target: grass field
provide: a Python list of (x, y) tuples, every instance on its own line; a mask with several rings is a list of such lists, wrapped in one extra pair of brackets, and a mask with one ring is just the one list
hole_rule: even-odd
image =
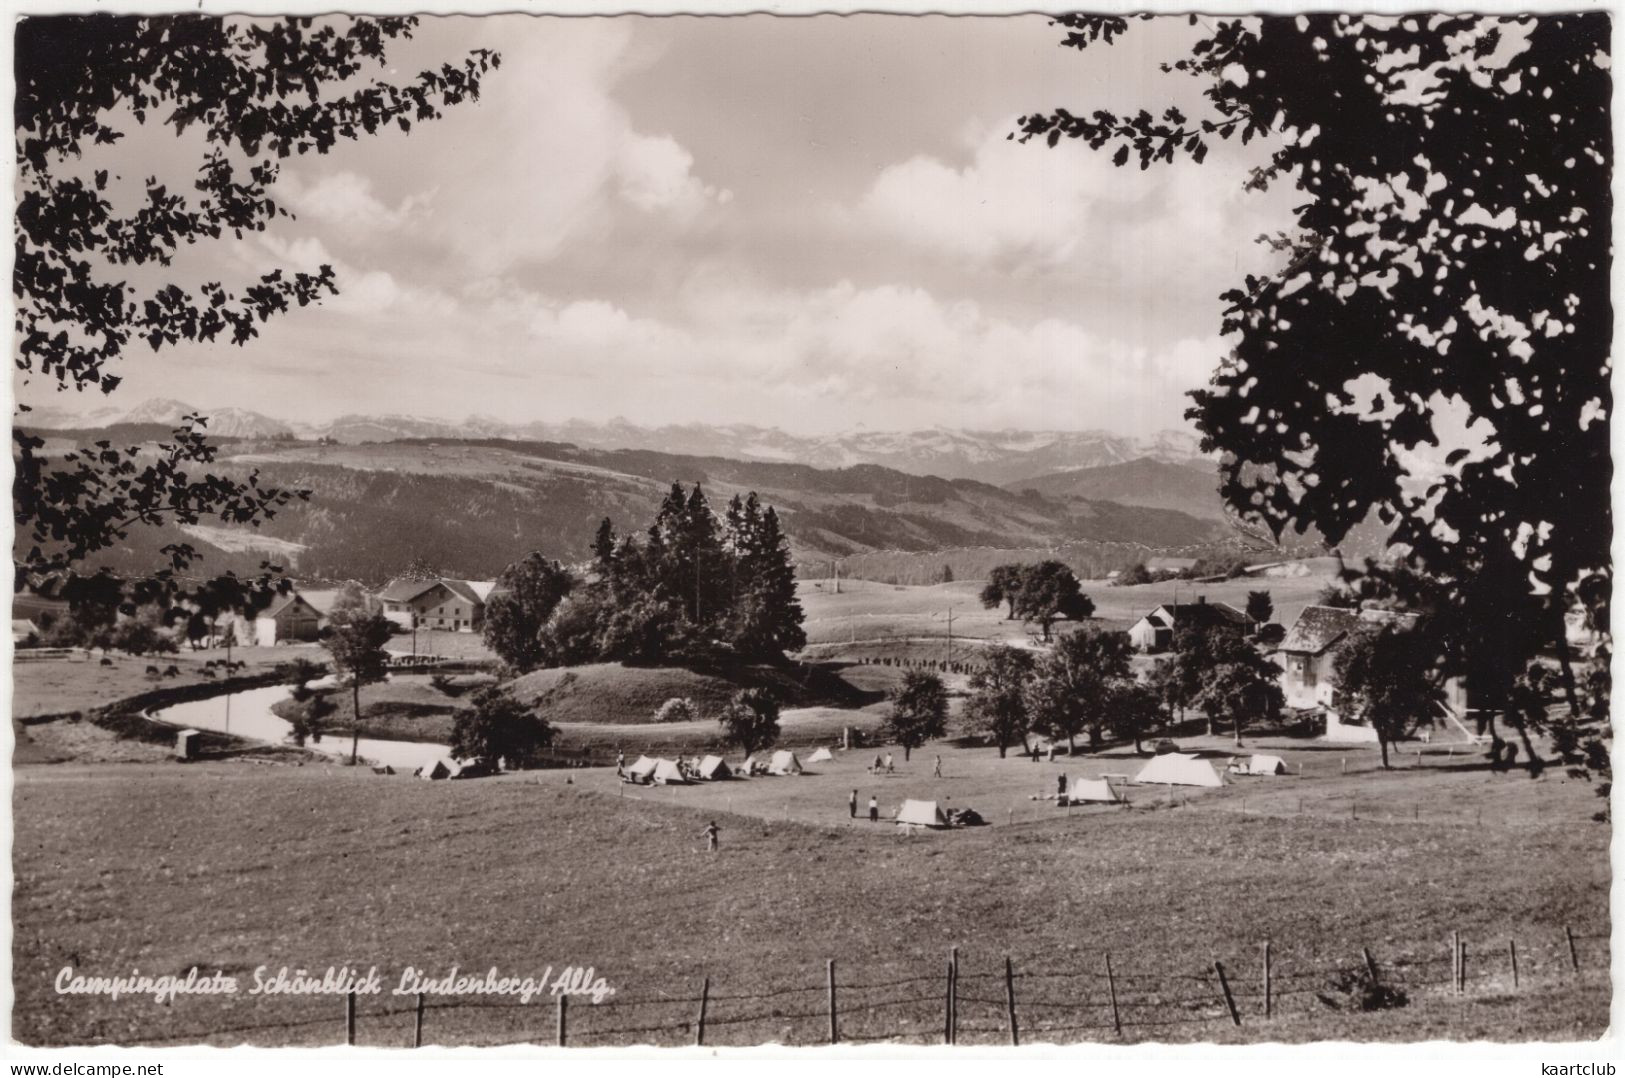
[[(1003, 1038), (1002, 959), (1013, 957), (1027, 1041), (1114, 1040), (1098, 973), (1109, 949), (1125, 1013), (1122, 1040), (1592, 1039), (1608, 1026), (1608, 827), (1588, 821), (1598, 802), (1584, 783), (1492, 774), (1435, 746), (1422, 767), (1375, 775), (1370, 754), (1300, 745), (1283, 751), (1306, 775), (1241, 781), (1168, 809), (1160, 791), (1136, 793), (1134, 807), (1067, 811), (1023, 799), (1027, 788), (1051, 789), (1057, 771), (1129, 770), (1113, 757), (1036, 764), (988, 750), (930, 746), (893, 778), (870, 779), (864, 753), (802, 776), (658, 790), (624, 789), (605, 771), (542, 772), (452, 784), (379, 777), (326, 766), (255, 768), (242, 765), (22, 767), (14, 791), (14, 1036), (25, 1043), (150, 1042), (334, 1043), (343, 1036), (341, 1001), (323, 997), (183, 997), (172, 1004), (57, 995), (50, 985), (64, 964), (88, 973), (181, 972), (195, 964), (250, 980), (255, 966), (379, 965), (387, 994), (359, 1003), (359, 1043), (398, 1044), (410, 1036), (410, 1000), (387, 995), (403, 967), (533, 974), (548, 966), (591, 965), (619, 994), (602, 1006), (571, 1002), (571, 1043), (687, 1043), (700, 977), (712, 980), (709, 1044), (818, 1043), (825, 1035), (824, 960), (838, 960), (846, 1038), (940, 1036), (942, 959), (951, 945), (962, 953), (962, 1044)], [(552, 1037), (552, 1004), (487, 998), (483, 1007), (431, 1000), (426, 1026), (430, 1043), (499, 1043)], [(878, 787), (888, 809), (904, 796), (939, 796), (993, 811), (994, 827), (912, 835), (846, 819), (846, 794)], [(1364, 945), (1410, 1005), (1370, 1014), (1335, 1006), (1337, 972), (1359, 966)], [(1469, 945), (1469, 992), (1458, 999), (1445, 990), (1451, 930)], [(1215, 956), (1227, 964), (1247, 1020), (1233, 1028), (1210, 979)], [(1262, 1019), (1256, 958), (1270, 939), (1276, 972), (1275, 1017)], [(1568, 971), (1563, 926), (1580, 934), (1581, 974)], [(699, 832), (709, 818), (722, 825), (722, 850), (706, 855)], [(1522, 981), (1514, 991), (1505, 959), (1508, 939), (1518, 941)], [(947, 779), (927, 778), (940, 750)]]
[[(205, 674), (204, 662), (226, 660), (226, 649), (215, 648), (154, 657), (135, 657), (116, 652), (109, 655), (112, 665), (102, 666), (98, 655), (86, 661), (51, 660), (14, 663), (12, 667), (12, 718), (27, 718), (87, 711), (157, 688), (200, 683), (210, 680)], [(248, 674), (302, 657), (325, 662), (326, 653), (313, 646), (290, 647), (241, 647), (232, 649), (232, 660), (246, 663)], [(146, 674), (147, 667), (155, 665), (161, 669), (174, 664), (179, 670), (178, 678), (155, 679)]]
[[(1005, 618), (1005, 609), (985, 610), (977, 598), (985, 582), (966, 580), (934, 585), (902, 586), (863, 580), (842, 580), (838, 596), (831, 581), (802, 581), (797, 591), (806, 615), (805, 632), (817, 655), (887, 654), (901, 645), (913, 657), (944, 658), (948, 634), (947, 616), (952, 608), (952, 636), (972, 648), (984, 642), (1026, 643), (1038, 628)], [(1272, 595), (1274, 620), (1289, 627), (1305, 605), (1310, 604), (1330, 579), (1330, 563), (1321, 558), (1310, 564), (1314, 572), (1300, 577), (1248, 578), (1200, 584), (1184, 581), (1117, 587), (1102, 581), (1082, 581), (1083, 591), (1095, 604), (1093, 623), (1109, 629), (1125, 629), (1159, 604), (1195, 602), (1198, 596), (1244, 608), (1248, 591), (1267, 590)], [(1065, 631), (1068, 623), (1060, 622), (1055, 629)]]

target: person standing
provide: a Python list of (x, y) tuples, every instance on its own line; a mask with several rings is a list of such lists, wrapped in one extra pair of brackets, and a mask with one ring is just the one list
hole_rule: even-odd
[(882, 758), (878, 753), (874, 760), (871, 769), (871, 773), (878, 775), (882, 769)]
[(713, 819), (702, 833), (707, 841), (707, 852), (716, 852), (718, 848), (720, 829)]
[(868, 804), (869, 819), (871, 823), (878, 822), (878, 804), (875, 796), (871, 795)]
[(617, 776), (624, 776), (625, 762), (625, 756), (623, 751), (618, 751), (616, 759)]
[(853, 789), (849, 798), (849, 818), (855, 818), (858, 802), (858, 793), (857, 789)]
[(939, 753), (935, 756), (934, 769), (934, 777), (939, 779), (943, 777), (942, 772), (942, 758)]
[(885, 756), (885, 770), (887, 774), (893, 774), (895, 771), (893, 755), (888, 752)]

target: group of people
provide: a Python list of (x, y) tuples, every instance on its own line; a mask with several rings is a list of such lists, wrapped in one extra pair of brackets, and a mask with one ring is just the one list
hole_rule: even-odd
[[(867, 812), (870, 823), (878, 822), (879, 816), (878, 802), (876, 796), (872, 794), (868, 800)], [(858, 789), (853, 789), (849, 797), (849, 818), (857, 818), (858, 809), (859, 793)]]
[[(883, 756), (877, 755), (869, 769), (870, 774), (895, 774), (895, 768), (894, 759), (892, 753), (887, 753)], [(933, 778), (943, 778), (942, 763), (942, 758), (939, 753), (934, 759)]]

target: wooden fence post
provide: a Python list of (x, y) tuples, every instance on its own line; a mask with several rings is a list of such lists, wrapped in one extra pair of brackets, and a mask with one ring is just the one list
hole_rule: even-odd
[(696, 1027), (696, 1035), (695, 1042), (696, 1046), (703, 1046), (704, 1042), (706, 1020), (708, 1007), (709, 991), (709, 977), (705, 976), (702, 983), (702, 991)]
[(1012, 1046), (1019, 1046), (1019, 1037), (1016, 1008), (1013, 984), (1013, 966), (1012, 961), (1008, 955), (1006, 961), (1006, 975), (1005, 979), (1007, 1011), (1010, 1037)]
[(835, 971), (835, 959), (830, 959), (827, 963), (827, 980), (829, 1031), (829, 1043), (833, 1044), (838, 1043), (838, 1029), (837, 1006)]
[(351, 1046), (355, 1045), (356, 1018), (356, 996), (354, 990), (346, 993), (345, 1012), (346, 1036), (346, 1045)]
[(1264, 1012), (1266, 1018), (1272, 1017), (1272, 986), (1271, 941), (1265, 940), (1263, 947), (1263, 975), (1264, 997)]
[(1468, 954), (1467, 944), (1461, 942), (1460, 947), (1460, 956), (1458, 966), (1458, 994), (1465, 993), (1466, 971), (1466, 965)]
[(1105, 953), (1105, 965), (1114, 1027), (1114, 1031), (1120, 1035), (1122, 1031), (1117, 996), (1115, 989), (1115, 982), (1109, 952)]
[(951, 958), (947, 961), (945, 981), (943, 1043), (952, 1045), (953, 1027), (953, 1020), (952, 1016), (954, 991), (953, 980), (953, 964)]
[(1515, 940), (1509, 939), (1508, 943), (1514, 989), (1519, 988), (1519, 970)]
[(1364, 960), (1371, 983), (1375, 985), (1379, 983), (1378, 972), (1371, 953), (1368, 947), (1362, 946), (1362, 952)]
[(557, 998), (557, 1015), (556, 1046), (565, 1048), (567, 1041), (567, 994), (560, 992)]
[(1580, 969), (1574, 935), (1570, 926), (1565, 925), (1565, 934), (1569, 953), (1571, 960), (1571, 967), (1574, 972), (1578, 973)]
[(414, 1032), (413, 1047), (418, 1048), (422, 1046), (425, 1002), (425, 997), (423, 992), (417, 993), (414, 1023)]
[(957, 1021), (958, 1017), (957, 1004), (958, 976), (959, 972), (958, 949), (955, 945), (951, 948), (950, 957), (951, 971), (949, 1005), (950, 1022), (949, 1027), (949, 1044), (957, 1044)]
[(1225, 1002), (1229, 1011), (1233, 1024), (1238, 1027), (1242, 1024), (1240, 1016), (1238, 1011), (1221, 962), (1215, 959), (1213, 967), (1219, 980)]
[(1457, 995), (1461, 995), (1461, 930), (1454, 928), (1449, 935), (1449, 989)]

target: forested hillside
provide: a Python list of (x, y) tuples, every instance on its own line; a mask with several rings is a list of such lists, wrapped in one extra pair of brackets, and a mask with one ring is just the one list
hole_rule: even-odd
[[(1096, 500), (1013, 493), (982, 482), (917, 476), (870, 464), (838, 469), (627, 450), (593, 450), (546, 442), (420, 440), (352, 446), (270, 441), (228, 443), (221, 453), (221, 471), (240, 477), (257, 468), (264, 483), (312, 490), (310, 502), (288, 506), (256, 532), (195, 530), (184, 538), (206, 552), (206, 573), (221, 565), (242, 571), (269, 556), (305, 577), (383, 582), (415, 559), (464, 576), (488, 578), (531, 550), (568, 561), (582, 560), (597, 523), (606, 516), (623, 532), (646, 524), (672, 482), (700, 483), (715, 502), (753, 490), (779, 511), (796, 559), (805, 564), (879, 552), (925, 553), (974, 547), (1049, 548), (1068, 543), (1132, 544), (1143, 550), (1190, 547), (1222, 539), (1223, 527), (1181, 512)], [(181, 536), (165, 527), (102, 559), (120, 570), (135, 571), (164, 544)]]

